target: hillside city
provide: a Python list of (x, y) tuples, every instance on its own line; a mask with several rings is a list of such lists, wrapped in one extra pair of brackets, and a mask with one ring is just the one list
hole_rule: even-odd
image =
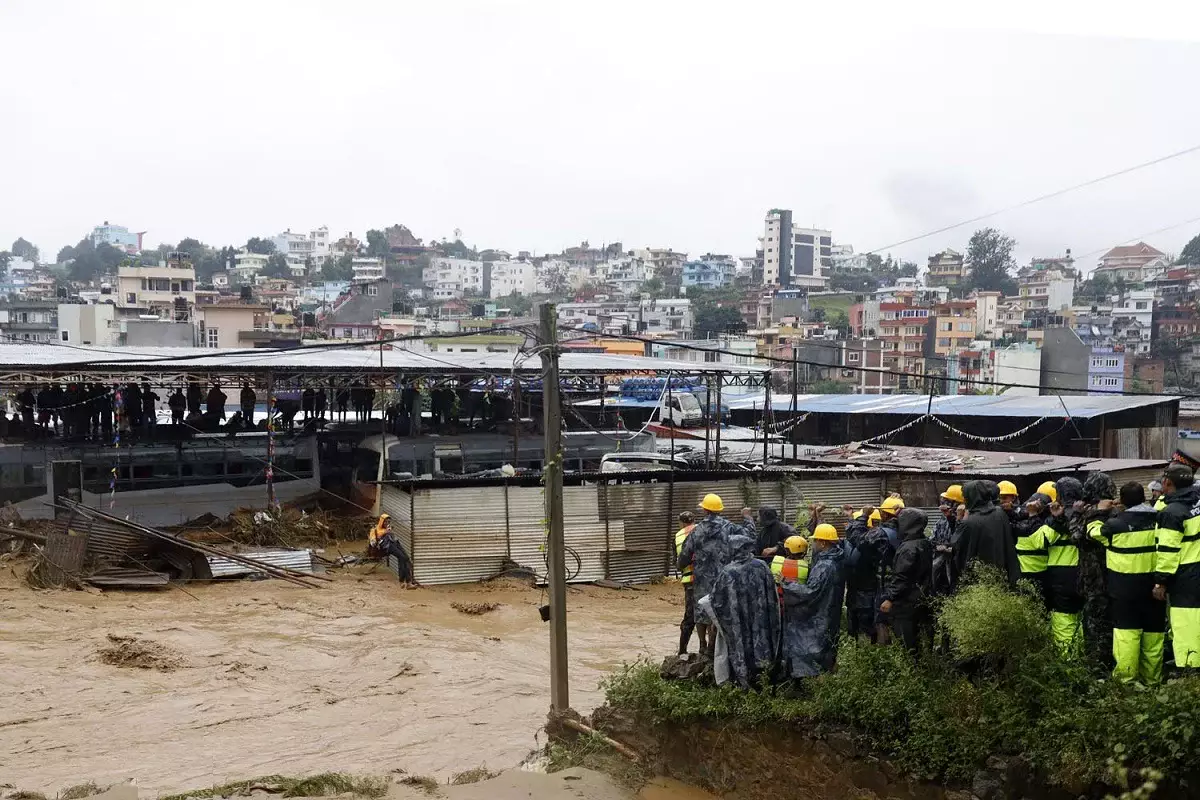
[(1016, 265), (1013, 239), (992, 227), (976, 231), (958, 248), (942, 249), (920, 264), (855, 249), (826, 230), (801, 227), (786, 208), (769, 210), (753, 255), (687, 253), (665, 248), (583, 243), (551, 255), (474, 248), (456, 236), (426, 241), (401, 224), (334, 237), (326, 227), (251, 238), (242, 247), (213, 247), (192, 238), (151, 248), (141, 232), (107, 221), (52, 257), (21, 237), (0, 255), (0, 341), (103, 347), (171, 346), (227, 349), (297, 346), (323, 340), (377, 340), (428, 336), (405, 347), (447, 352), (516, 352), (525, 344), (521, 334), (491, 330), (531, 316), (540, 302), (556, 301), (561, 322), (575, 330), (566, 347), (586, 351), (738, 364), (772, 361), (780, 388), (790, 388), (795, 362), (796, 390), (807, 393), (1071, 394), (1152, 393), (1195, 385), (1200, 349), (1192, 343), (1200, 329), (1200, 235), (1176, 257), (1140, 240), (1076, 258), (1069, 248)]

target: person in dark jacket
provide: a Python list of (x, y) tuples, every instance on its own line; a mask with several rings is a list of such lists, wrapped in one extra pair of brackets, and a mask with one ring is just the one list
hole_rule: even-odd
[(869, 640), (874, 640), (874, 612), (876, 604), (877, 558), (869, 542), (871, 531), (869, 521), (875, 509), (868, 506), (848, 522), (845, 530), (844, 581), (846, 593), (845, 602), (847, 609), (847, 630), (850, 637), (866, 636)]
[(782, 651), (785, 674), (791, 678), (811, 677), (832, 669), (836, 660), (838, 639), (840, 634), (842, 599), (845, 587), (843, 569), (845, 558), (844, 542), (828, 537), (823, 530), (821, 535), (814, 533), (812, 541), (812, 565), (805, 583), (793, 582), (783, 584), (784, 623)]
[(254, 414), (257, 401), (257, 397), (255, 391), (250, 387), (249, 383), (243, 383), (239, 396), (239, 405), (245, 426), (249, 429), (253, 428), (254, 420)]
[(226, 420), (225, 405), (227, 396), (220, 388), (217, 384), (213, 384), (206, 398), (207, 410), (207, 414), (217, 420)]
[(197, 414), (201, 413), (202, 399), (202, 389), (198, 382), (194, 381), (190, 381), (187, 386), (186, 397), (187, 410), (188, 414)]
[(783, 541), (795, 534), (794, 528), (780, 520), (776, 508), (765, 506), (759, 509), (758, 522), (759, 526), (755, 549), (755, 556), (769, 563), (773, 557), (781, 554)]
[(1099, 499), (1087, 524), (1089, 536), (1104, 548), (1106, 555), (1106, 582), (1113, 626), (1112, 655), (1115, 662), (1113, 677), (1126, 681), (1138, 680), (1147, 685), (1161, 684), (1167, 613), (1166, 604), (1153, 597), (1157, 512), (1146, 500), (1144, 488), (1138, 482), (1128, 482), (1120, 488), (1120, 507), (1114, 508), (1111, 500)]
[(956, 573), (962, 576), (971, 562), (978, 561), (997, 568), (1014, 585), (1020, 576), (1010, 523), (1006, 514), (992, 502), (990, 489), (980, 481), (969, 481), (962, 486), (968, 516), (957, 525), (956, 532), (958, 539), (955, 556)]
[(1165, 505), (1157, 516), (1155, 584), (1151, 595), (1160, 601), (1169, 600), (1169, 616), (1175, 662), (1178, 669), (1189, 670), (1200, 668), (1200, 515), (1197, 511), (1200, 501), (1192, 470), (1181, 464), (1170, 464), (1162, 478)]
[(177, 388), (173, 394), (168, 398), (168, 405), (171, 412), (172, 422), (174, 426), (182, 425), (186, 409), (186, 399), (182, 390)]
[(948, 594), (955, 581), (953, 553), (956, 539), (955, 532), (958, 521), (957, 509), (964, 501), (961, 484), (950, 485), (940, 496), (939, 513), (931, 538), (934, 554), (934, 592), (941, 594)]
[(901, 539), (882, 596), (881, 611), (890, 617), (893, 629), (908, 650), (913, 654), (917, 653), (919, 638), (924, 634), (932, 644), (933, 634), (932, 623), (927, 603), (932, 594), (933, 544), (923, 535), (929, 520), (924, 511), (907, 507), (896, 517)]

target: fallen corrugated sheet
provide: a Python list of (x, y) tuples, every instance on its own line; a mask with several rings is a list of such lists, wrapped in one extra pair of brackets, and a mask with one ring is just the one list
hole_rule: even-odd
[(141, 569), (135, 569), (116, 567), (105, 567), (95, 571), (84, 579), (89, 584), (100, 587), (123, 588), (150, 588), (166, 586), (170, 583), (170, 576), (164, 573)]
[[(248, 551), (240, 554), (269, 566), (294, 570), (309, 573), (314, 573), (312, 551), (307, 549), (299, 550), (273, 549)], [(218, 578), (257, 574), (263, 574), (264, 570), (259, 570), (245, 563), (240, 563), (221, 556), (209, 555), (208, 562), (213, 577)]]

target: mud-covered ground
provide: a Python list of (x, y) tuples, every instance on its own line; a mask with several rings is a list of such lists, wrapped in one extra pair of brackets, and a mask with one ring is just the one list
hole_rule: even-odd
[[(312, 591), (277, 580), (205, 584), (148, 592), (36, 591), (22, 581), (25, 564), (1, 563), (0, 572), (0, 765), (4, 783), (51, 793), (86, 779), (104, 785), (134, 778), (145, 796), (269, 774), (299, 775), (330, 770), (383, 775), (397, 768), (442, 779), (472, 767), (511, 768), (542, 742), (536, 737), (548, 709), (548, 626), (538, 618), (541, 591), (516, 583), (404, 590), (381, 570), (342, 571), (328, 587)], [(676, 647), (682, 596), (677, 585), (663, 585), (628, 592), (589, 587), (572, 588), (568, 602), (573, 707), (585, 714), (601, 701), (598, 679), (618, 664), (644, 655), (659, 658)], [(470, 616), (452, 605), (500, 604), (489, 612)]]

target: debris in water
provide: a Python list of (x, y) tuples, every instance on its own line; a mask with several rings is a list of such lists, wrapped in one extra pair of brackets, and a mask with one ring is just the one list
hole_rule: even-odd
[(436, 794), (439, 789), (439, 785), (435, 778), (427, 776), (418, 776), (410, 775), (400, 779), (400, 783), (418, 788), (429, 794)]
[(138, 669), (149, 669), (161, 671), (172, 671), (183, 666), (183, 658), (168, 648), (152, 641), (129, 637), (107, 634), (110, 646), (99, 649), (97, 654), (101, 662), (118, 667)]
[(450, 606), (461, 613), (469, 615), (480, 615), (489, 613), (499, 608), (501, 604), (493, 602), (471, 603), (467, 603), (453, 602)]
[(450, 785), (461, 785), (472, 784), (490, 780), (498, 776), (499, 773), (488, 770), (485, 766), (481, 766), (455, 774), (451, 777)]

